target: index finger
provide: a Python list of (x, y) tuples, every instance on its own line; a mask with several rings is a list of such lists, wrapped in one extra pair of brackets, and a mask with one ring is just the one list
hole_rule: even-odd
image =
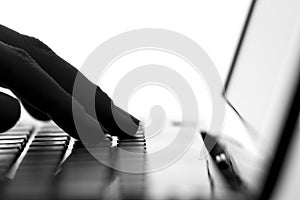
[(6, 44), (0, 41), (0, 83), (4, 84), (15, 93), (39, 109), (49, 114), (55, 123), (72, 136), (79, 139), (79, 135), (73, 120), (73, 110), (77, 114), (80, 119), (81, 127), (84, 127), (87, 138), (87, 141), (93, 143), (103, 141), (105, 136), (98, 122), (85, 112), (84, 108), (69, 94), (51, 77), (34, 61), (26, 51)]

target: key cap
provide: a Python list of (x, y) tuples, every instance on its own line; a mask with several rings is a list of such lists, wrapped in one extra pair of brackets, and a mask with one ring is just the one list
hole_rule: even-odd
[(41, 130), (37, 133), (64, 133), (64, 131), (62, 130)]
[(19, 151), (19, 149), (0, 149), (0, 155), (3, 154), (17, 154)]
[(31, 154), (26, 156), (22, 163), (22, 167), (24, 165), (30, 166), (29, 167), (36, 164), (43, 165), (52, 164), (56, 165), (60, 162), (62, 155), (62, 153), (59, 153), (55, 154), (49, 154), (46, 156), (39, 154)]
[(25, 135), (1, 135), (0, 133), (0, 140), (5, 140), (20, 139), (27, 139), (27, 136)]
[(65, 136), (61, 136), (63, 137), (41, 137), (35, 138), (34, 142), (35, 141), (36, 142), (51, 141), (68, 141), (69, 139), (69, 137)]
[(22, 145), (18, 143), (14, 143), (16, 144), (0, 144), (0, 149), (15, 149), (13, 148), (21, 149)]
[(62, 151), (66, 148), (63, 146), (31, 146), (29, 149), (29, 151)]
[(30, 135), (30, 132), (26, 131), (8, 131), (0, 134), (1, 135), (26, 135), (26, 136)]
[(14, 154), (0, 154), (0, 168), (6, 168), (6, 169), (15, 161), (16, 157), (16, 155)]
[(43, 133), (44, 132), (54, 132), (52, 133), (64, 132), (64, 130), (63, 130), (57, 126), (52, 126), (54, 127), (43, 127), (38, 131)]
[(39, 130), (44, 131), (63, 131), (61, 128), (56, 125), (49, 125), (51, 126), (47, 126), (41, 127), (41, 129)]
[(58, 156), (62, 155), (62, 152), (60, 151), (34, 151), (36, 150), (32, 151), (29, 150), (26, 155), (26, 156), (30, 157), (28, 156), (40, 156), (45, 157), (54, 156)]
[(116, 145), (122, 147), (123, 146), (127, 146), (131, 147), (132, 145), (132, 147), (137, 146), (146, 146), (146, 143), (142, 142), (128, 142), (124, 143), (119, 143)]
[(66, 141), (41, 141), (43, 142), (39, 141), (32, 141), (34, 142), (30, 145), (33, 146), (66, 146)]
[(144, 134), (144, 130), (138, 130), (136, 134)]
[(62, 133), (56, 133), (42, 132), (38, 132), (36, 136), (34, 137), (64, 137), (69, 135), (66, 133), (60, 132)]
[[(137, 134), (136, 136), (135, 134), (133, 138), (128, 138), (131, 139), (145, 139), (145, 136), (141, 134)], [(126, 138), (125, 137), (125, 139), (126, 139)]]
[(14, 144), (18, 143), (23, 145), (25, 140), (23, 139), (13, 139), (9, 140), (0, 140), (0, 144)]
[(0, 154), (0, 163), (12, 161), (16, 158), (16, 155), (12, 154)]
[(145, 142), (147, 141), (143, 138), (135, 138), (131, 139), (122, 139), (118, 140), (118, 143), (135, 142)]

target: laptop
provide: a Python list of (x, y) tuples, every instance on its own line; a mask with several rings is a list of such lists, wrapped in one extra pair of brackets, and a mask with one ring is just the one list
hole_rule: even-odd
[[(289, 142), (293, 140), (299, 112), (299, 80), (300, 30), (300, 3), (296, 0), (254, 0), (251, 5), (237, 48), (225, 86), (223, 95), (228, 111), (221, 138), (217, 140), (217, 151), (208, 151), (205, 157), (201, 156), (207, 146), (205, 138), (215, 139), (214, 133), (207, 132), (203, 126), (199, 132), (199, 136), (182, 156), (169, 165), (157, 170), (145, 173), (132, 173), (120, 170), (121, 166), (125, 166), (138, 172), (145, 171), (156, 163), (149, 162), (148, 156), (151, 146), (144, 130), (139, 131), (136, 138), (119, 140), (110, 136), (98, 146), (90, 146), (101, 155), (105, 162), (101, 163), (93, 157), (81, 142), (72, 138), (53, 123), (41, 124), (34, 122), (20, 122), (12, 129), (0, 135), (0, 193), (1, 199), (269, 199), (280, 175), (286, 171), (280, 170), (288, 153)], [(169, 122), (162, 131), (166, 135), (174, 133), (178, 127), (178, 123)], [(132, 158), (126, 157), (117, 147), (134, 152), (138, 152), (140, 156)], [(185, 123), (184, 129), (189, 133), (189, 123)], [(161, 143), (168, 143), (168, 137), (162, 138)], [(246, 137), (237, 137), (242, 134)]]
[[(227, 162), (233, 162), (225, 165), (225, 170), (216, 161), (214, 151), (212, 157), (216, 167), (215, 172), (217, 179), (223, 179), (231, 186), (245, 194), (244, 198), (257, 199), (267, 199), (272, 197), (276, 183), (280, 181), (279, 177), (285, 176), (282, 168), (285, 158), (289, 156), (288, 151), (290, 142), (299, 131), (297, 127), (299, 112), (299, 99), (300, 49), (300, 27), (299, 14), (300, 2), (292, 0), (286, 1), (277, 0), (273, 1), (254, 0), (251, 5), (232, 63), (224, 88), (223, 95), (227, 104), (231, 109), (228, 117), (232, 114), (239, 119), (233, 122), (226, 122), (224, 132), (236, 136), (245, 134), (248, 143), (243, 150), (225, 141), (219, 140), (223, 145), (222, 153), (229, 157), (223, 159)], [(238, 120), (242, 123), (244, 129), (239, 129)], [(227, 166), (231, 167), (232, 173), (228, 175)], [(232, 176), (238, 176), (237, 180), (233, 180)], [(237, 182), (241, 186), (236, 188)]]

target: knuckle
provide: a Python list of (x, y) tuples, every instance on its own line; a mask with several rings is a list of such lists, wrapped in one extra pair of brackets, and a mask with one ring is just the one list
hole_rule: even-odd
[(0, 42), (0, 77), (2, 81), (8, 80), (13, 76), (16, 69), (17, 68), (19, 68), (20, 63), (22, 63), (30, 58), (29, 54), (24, 50), (7, 44)]
[(17, 57), (21, 59), (24, 58), (28, 58), (31, 56), (24, 50), (19, 48), (15, 48), (13, 49), (16, 54)]
[(0, 74), (1, 78), (5, 76), (8, 73), (9, 67), (10, 53), (11, 49), (10, 51), (10, 46), (5, 43), (1, 42), (0, 43)]
[(46, 49), (44, 50), (52, 51), (47, 45), (37, 38), (30, 36), (29, 36), (23, 35), (30, 40), (33, 45), (39, 48)]

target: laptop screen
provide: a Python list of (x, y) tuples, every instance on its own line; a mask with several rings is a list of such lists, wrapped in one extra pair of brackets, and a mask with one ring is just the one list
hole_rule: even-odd
[(238, 50), (237, 50), (227, 82), (224, 95), (229, 104), (235, 109), (250, 129), (249, 133), (257, 146), (256, 148), (268, 158), (272, 155), (277, 140), (286, 117), (286, 111), (291, 102), (291, 99), (294, 93), (296, 83), (299, 78), (300, 33), (300, 1), (296, 0), (292, 0), (288, 1), (284, 0), (269, 0), (259, 1), (254, 2), (249, 15), (249, 20), (246, 24), (244, 32), (241, 38)]

